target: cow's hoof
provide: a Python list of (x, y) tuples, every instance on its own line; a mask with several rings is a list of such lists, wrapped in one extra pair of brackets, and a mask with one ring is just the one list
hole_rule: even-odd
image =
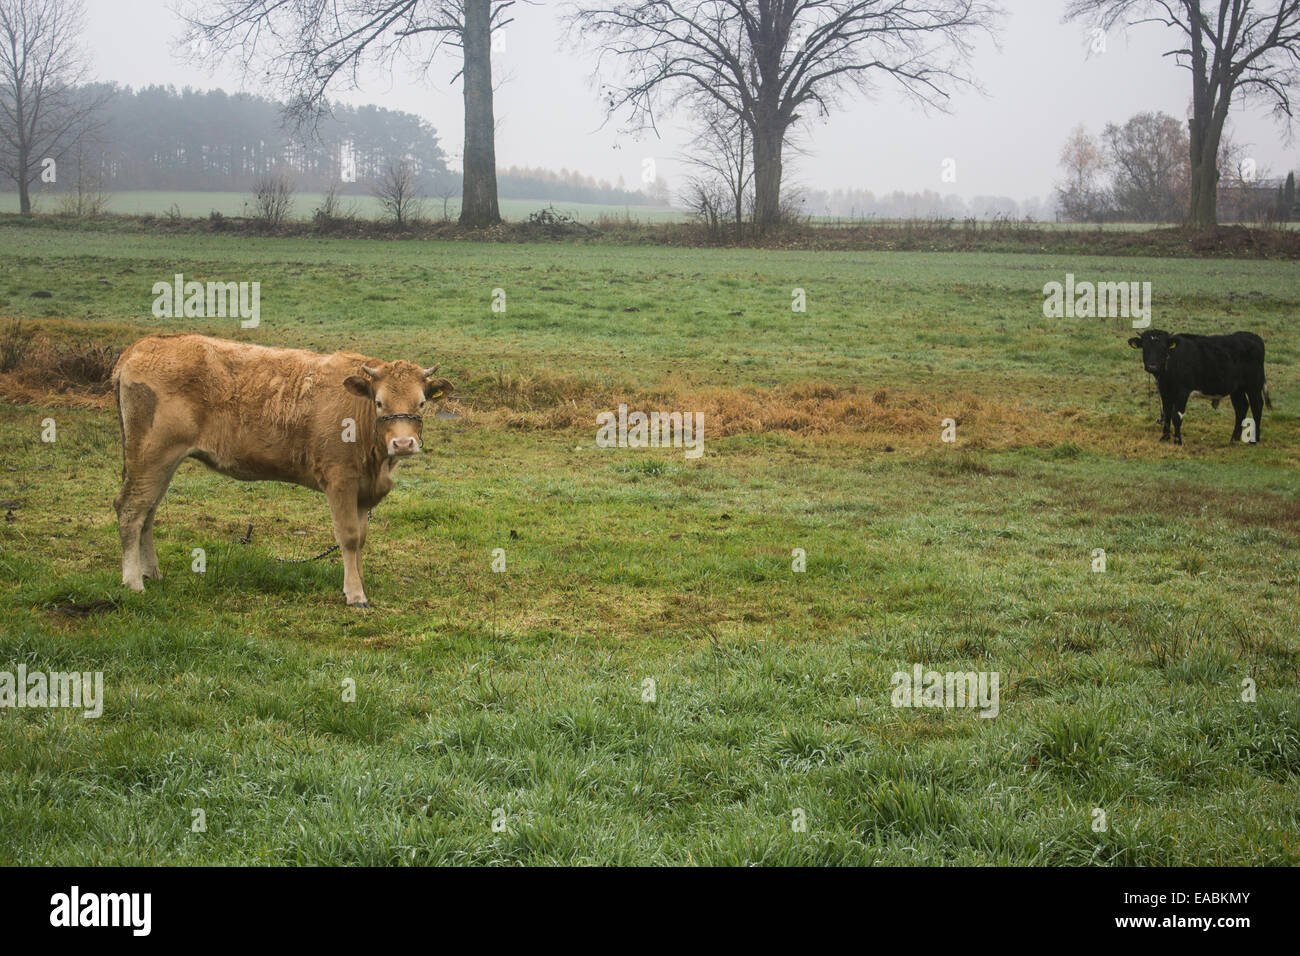
[(358, 602), (350, 602), (348, 606), (357, 609), (368, 609), (372, 607), (369, 601), (360, 601)]
[(1181, 438), (1175, 438), (1174, 440), (1174, 444), (1178, 446), (1184, 445), (1183, 444), (1183, 442)]
[(1160, 439), (1162, 442), (1171, 440), (1169, 435), (1162, 435)]

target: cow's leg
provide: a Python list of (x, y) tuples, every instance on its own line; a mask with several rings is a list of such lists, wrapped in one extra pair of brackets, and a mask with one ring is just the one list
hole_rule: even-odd
[[(144, 575), (157, 576), (157, 561), (152, 538), (152, 517), (167, 488), (176, 469), (189, 450), (175, 447), (164, 449), (151, 448), (146, 444), (128, 459), (127, 472), (122, 489), (114, 502), (118, 517), (120, 539), (123, 552), (122, 583), (136, 591), (144, 591), (143, 579)], [(146, 525), (150, 531), (146, 537)]]
[(149, 511), (142, 528), (140, 543), (140, 554), (143, 577), (159, 580), (162, 576), (159, 567), (154, 543), (153, 528), (157, 505)]
[(190, 449), (174, 449), (165, 476), (158, 486), (157, 497), (149, 510), (142, 528), (140, 540), (140, 552), (143, 577), (161, 580), (162, 575), (158, 563), (154, 542), (153, 531), (156, 513), (169, 488), (176, 471), (187, 456)]
[(1236, 442), (1241, 439), (1244, 420), (1248, 410), (1248, 403), (1245, 391), (1232, 393), (1231, 397), (1234, 413), (1234, 427), (1231, 438), (1231, 442)]
[(352, 485), (329, 488), (327, 494), (331, 510), (336, 541), (342, 553), (344, 569), (344, 594), (348, 605), (358, 607), (370, 607), (363, 590), (361, 567), (361, 549), (364, 542), (365, 530), (358, 507), (356, 489)]
[(1247, 394), (1250, 406), (1250, 412), (1254, 422), (1254, 443), (1258, 443), (1261, 437), (1263, 402), (1263, 391), (1261, 386), (1254, 386)]
[(141, 561), (141, 535), (146, 509), (142, 509), (139, 504), (142, 495), (141, 482), (129, 473), (124, 480), (123, 487), (113, 502), (118, 516), (119, 534), (122, 551), (122, 584), (136, 591), (144, 591)]
[(1170, 432), (1174, 405), (1172, 393), (1171, 394), (1162, 389), (1161, 394), (1162, 412), (1160, 422), (1162, 426), (1161, 442), (1170, 440)]
[(1179, 389), (1173, 404), (1174, 445), (1182, 445), (1181, 429), (1188, 400), (1190, 396), (1190, 389)]

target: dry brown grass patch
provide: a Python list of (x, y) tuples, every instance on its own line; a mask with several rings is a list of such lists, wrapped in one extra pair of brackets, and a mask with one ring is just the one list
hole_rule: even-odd
[(1087, 415), (1075, 408), (1053, 411), (1028, 404), (989, 400), (965, 391), (941, 395), (893, 389), (844, 386), (823, 382), (800, 382), (779, 386), (705, 387), (683, 380), (667, 380), (652, 388), (636, 390), (602, 387), (593, 382), (569, 377), (509, 378), (482, 389), (463, 392), (455, 410), (474, 423), (524, 430), (594, 429), (597, 414), (616, 409), (620, 403), (643, 412), (702, 412), (707, 437), (712, 439), (743, 434), (780, 433), (801, 436), (836, 436), (868, 446), (932, 446), (938, 442), (944, 418), (957, 421), (957, 445), (968, 448), (1001, 448), (1048, 445), (1080, 440), (1081, 430), (1088, 427)]
[(0, 328), (0, 396), (20, 404), (53, 404), (80, 407), (104, 407), (111, 404), (111, 373), (122, 350), (114, 346), (80, 338), (70, 338), (42, 327), (27, 325), (20, 319), (13, 319)]
[[(620, 403), (643, 412), (702, 412), (707, 440), (747, 434), (783, 434), (805, 437), (832, 437), (868, 448), (937, 448), (944, 419), (957, 422), (957, 447), (971, 450), (1053, 446), (1070, 443), (1114, 450), (1117, 438), (1107, 423), (1074, 406), (1054, 410), (1020, 400), (990, 399), (970, 392), (836, 384), (813, 380), (771, 386), (707, 386), (680, 376), (670, 376), (646, 388), (621, 387), (595, 377), (558, 374), (545, 370), (501, 371), (459, 384), (455, 399), (442, 409), (459, 417), (465, 424), (523, 430), (570, 430), (594, 433), (597, 414), (616, 409)], [(119, 353), (116, 347), (87, 342), (74, 329), (47, 324), (15, 334), (13, 369), (0, 371), (0, 396), (20, 404), (112, 408), (110, 373)], [(0, 334), (0, 360), (4, 360), (6, 337)], [(100, 341), (120, 338), (107, 333)]]

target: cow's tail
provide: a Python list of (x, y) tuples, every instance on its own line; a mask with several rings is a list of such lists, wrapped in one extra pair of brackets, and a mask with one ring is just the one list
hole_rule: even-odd
[(1264, 383), (1262, 390), (1263, 398), (1266, 406), (1269, 410), (1273, 410), (1273, 403), (1272, 403), (1267, 383)]

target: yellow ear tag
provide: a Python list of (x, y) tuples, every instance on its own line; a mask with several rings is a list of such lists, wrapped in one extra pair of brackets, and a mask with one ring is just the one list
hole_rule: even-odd
[(429, 397), (430, 400), (441, 398), (444, 393), (441, 389), (437, 391), (432, 393)]
[(1169, 346), (1170, 350), (1176, 348), (1177, 343), (1175, 342), (1171, 342)]

